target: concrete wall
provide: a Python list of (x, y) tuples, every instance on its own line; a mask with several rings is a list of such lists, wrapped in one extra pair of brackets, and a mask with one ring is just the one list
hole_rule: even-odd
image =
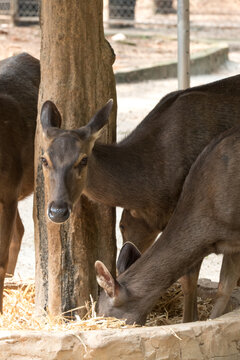
[(237, 310), (212, 321), (199, 322), (169, 326), (147, 328), (147, 327), (128, 329), (114, 329), (80, 332), (51, 332), (15, 331), (16, 332), (4, 331), (0, 331), (0, 360), (78, 360), (82, 359), (105, 360), (156, 360), (161, 359), (178, 360), (235, 360), (240, 359), (240, 310)]

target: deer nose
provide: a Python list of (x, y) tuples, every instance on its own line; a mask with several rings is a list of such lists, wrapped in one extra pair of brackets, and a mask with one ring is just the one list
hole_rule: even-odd
[(60, 203), (55, 202), (51, 202), (49, 205), (48, 210), (48, 216), (51, 221), (57, 223), (62, 223), (66, 221), (69, 217), (71, 212), (71, 210), (67, 203), (65, 202)]

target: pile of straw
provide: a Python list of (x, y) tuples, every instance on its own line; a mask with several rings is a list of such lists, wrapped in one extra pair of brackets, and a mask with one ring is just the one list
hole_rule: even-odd
[[(57, 331), (61, 330), (65, 331), (70, 330), (91, 330), (111, 328), (128, 328), (132, 326), (126, 325), (123, 320), (112, 318), (97, 317), (95, 311), (95, 305), (92, 300), (86, 306), (86, 316), (81, 320), (77, 314), (74, 321), (69, 317), (70, 313), (64, 313), (58, 317), (53, 317), (46, 313), (45, 316), (40, 317), (35, 315), (35, 307), (34, 303), (35, 291), (34, 282), (27, 285), (22, 285), (18, 287), (4, 290), (4, 313), (0, 317), (0, 329), (11, 330), (34, 330)], [(182, 307), (183, 297), (180, 285), (177, 283), (172, 286), (160, 300), (148, 317), (146, 326), (152, 326), (179, 323), (182, 321)], [(205, 301), (199, 300), (198, 307), (201, 321), (207, 319), (212, 307), (211, 300)]]
[[(165, 294), (161, 297), (156, 305), (148, 317), (146, 325), (151, 326), (170, 325), (182, 322), (183, 308), (183, 294), (181, 289), (181, 285), (177, 282), (171, 286)], [(213, 306), (212, 299), (206, 299), (204, 300), (198, 297), (197, 301), (198, 303), (198, 312), (199, 320), (204, 320), (208, 319)]]
[(39, 316), (35, 315), (35, 306), (34, 302), (35, 296), (35, 288), (34, 283), (30, 283), (30, 284), (17, 287), (11, 286), (11, 289), (5, 289), (3, 301), (4, 303), (4, 310), (2, 316), (0, 313), (0, 330), (33, 330), (56, 331), (93, 330), (111, 328), (125, 328), (130, 326), (125, 324), (125, 321), (114, 318), (97, 317), (95, 311), (95, 305), (93, 301), (86, 304), (86, 314), (82, 320), (77, 314), (74, 321), (68, 316), (73, 310), (54, 317), (50, 315), (46, 312), (44, 316)]

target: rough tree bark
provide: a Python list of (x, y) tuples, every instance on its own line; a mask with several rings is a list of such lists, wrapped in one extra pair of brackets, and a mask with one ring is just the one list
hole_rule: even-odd
[[(96, 110), (103, 106), (109, 98), (114, 98), (115, 108), (111, 115), (108, 126), (100, 141), (111, 142), (115, 141), (116, 117), (116, 103), (115, 82), (112, 67), (115, 57), (112, 49), (104, 37), (102, 13), (102, 0), (90, 0), (86, 1), (70, 0), (42, 0), (41, 11), (41, 27), (42, 31), (41, 48), (41, 81), (39, 101), (39, 112), (44, 101), (49, 99), (55, 102), (63, 118), (62, 128), (74, 128), (79, 127), (87, 123)], [(36, 261), (36, 304), (38, 311), (48, 306), (50, 313), (55, 314), (83, 305), (85, 301), (89, 299), (89, 293), (96, 299), (97, 289), (94, 268), (94, 261), (101, 258), (115, 272), (116, 241), (115, 236), (115, 210), (89, 201), (83, 196), (70, 220), (66, 224), (58, 225), (49, 222), (46, 217), (47, 188), (44, 192), (44, 181), (39, 159), (42, 152), (42, 141), (41, 128), (38, 115), (35, 157), (35, 203), (34, 210)]]

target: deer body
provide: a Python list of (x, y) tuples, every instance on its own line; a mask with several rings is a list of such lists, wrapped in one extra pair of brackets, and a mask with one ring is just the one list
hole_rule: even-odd
[[(235, 97), (232, 89), (223, 88), (224, 94), (208, 93), (208, 88), (206, 84), (201, 91), (193, 88), (188, 91), (178, 93), (163, 99), (143, 121), (128, 137), (118, 144), (106, 145), (96, 143), (89, 159), (86, 184), (84, 191), (89, 197), (99, 202), (105, 203), (111, 206), (118, 206), (131, 210), (135, 217), (145, 220), (148, 225), (155, 230), (161, 231), (166, 225), (175, 207), (181, 191), (184, 180), (193, 162), (201, 151), (210, 141), (214, 137), (227, 129), (240, 122), (240, 110), (237, 93)], [(238, 81), (238, 90), (240, 87), (240, 75)]]
[[(216, 140), (213, 140), (201, 154), (192, 167), (187, 177), (178, 203), (174, 213), (162, 234), (154, 244), (135, 262), (115, 280), (111, 276), (101, 262), (96, 263), (99, 284), (106, 290), (100, 294), (99, 305), (99, 313), (108, 316), (115, 316), (119, 318), (125, 318), (130, 323), (136, 322), (141, 324), (145, 322), (147, 314), (166, 289), (179, 278), (185, 274), (193, 267), (197, 265), (202, 258), (213, 252), (226, 254), (226, 258), (231, 259), (237, 264), (237, 268), (229, 267), (228, 277), (235, 281), (239, 278), (240, 264), (239, 260), (240, 244), (240, 194), (239, 190), (240, 180), (239, 162), (240, 158), (240, 128), (230, 130)], [(217, 312), (212, 314), (212, 317), (218, 316)]]
[[(126, 139), (117, 144), (107, 145), (95, 143), (97, 133), (106, 123), (111, 106), (110, 102), (95, 115), (91, 122), (93, 128), (98, 123), (98, 130), (90, 130), (88, 125), (77, 130), (60, 130), (61, 117), (53, 103), (47, 102), (43, 107), (41, 119), (44, 133), (47, 134), (45, 147), (47, 160), (51, 163), (47, 170), (59, 185), (63, 176), (68, 175), (72, 186), (77, 181), (74, 176), (70, 179), (70, 169), (74, 162), (81, 154), (88, 158), (88, 163), (81, 178), (81, 191), (69, 189), (67, 185), (62, 185), (55, 194), (50, 183), (50, 197), (53, 202), (61, 202), (61, 196), (71, 208), (83, 192), (95, 200), (113, 206), (120, 206), (135, 212), (136, 217), (144, 219), (147, 223), (160, 231), (165, 227), (175, 207), (181, 191), (184, 180), (192, 164), (198, 155), (212, 138), (235, 125), (240, 123), (240, 109), (238, 100), (240, 84), (240, 75), (213, 83), (173, 93), (164, 97), (149, 114)], [(60, 160), (58, 153), (65, 143), (65, 150)], [(61, 162), (69, 165), (64, 168), (61, 166)], [(61, 221), (53, 216), (52, 221)], [(73, 136), (75, 144), (73, 149)]]
[[(52, 102), (48, 101), (42, 106), (41, 119), (45, 142), (44, 147), (45, 152), (42, 160), (44, 167), (44, 172), (49, 194), (48, 215), (51, 221), (59, 223), (66, 221), (81, 195), (85, 194), (91, 199), (112, 206), (120, 206), (127, 210), (132, 221), (136, 220), (145, 227), (146, 231), (149, 235), (147, 241), (149, 245), (160, 231), (164, 229), (173, 213), (180, 195), (184, 181), (192, 164), (207, 144), (216, 136), (233, 126), (240, 124), (240, 108), (239, 103), (240, 75), (209, 84), (171, 93), (162, 99), (156, 106), (126, 139), (117, 144), (107, 145), (95, 143), (98, 134), (106, 123), (112, 106), (111, 100), (100, 110), (93, 117), (86, 126), (73, 130), (61, 130), (61, 116), (57, 108)], [(198, 272), (200, 266), (198, 262), (194, 271)], [(194, 315), (190, 314), (187, 318), (191, 319)]]
[(38, 92), (40, 80), (40, 66), (39, 61), (28, 54), (25, 53), (6, 59), (0, 62), (0, 167), (1, 171), (0, 182), (0, 311), (2, 311), (2, 297), (5, 272), (13, 274), (16, 264), (19, 249), (24, 230), (17, 208), (18, 201), (21, 200), (32, 193), (34, 182), (34, 139), (36, 123)]

